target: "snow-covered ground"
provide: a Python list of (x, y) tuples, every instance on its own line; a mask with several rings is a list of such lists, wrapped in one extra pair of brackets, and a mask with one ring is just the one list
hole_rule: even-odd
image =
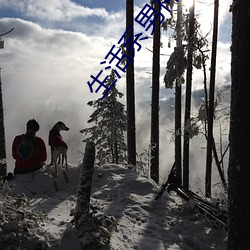
[[(218, 250), (226, 249), (226, 245), (223, 242), (226, 236), (225, 228), (216, 229), (207, 221), (195, 212), (191, 210), (187, 203), (174, 193), (169, 194), (165, 192), (160, 200), (154, 200), (160, 189), (147, 179), (142, 177), (137, 173), (117, 165), (105, 165), (102, 167), (95, 169), (93, 180), (91, 203), (101, 212), (107, 215), (115, 217), (116, 221), (116, 226), (111, 235), (110, 244), (101, 249), (110, 250), (125, 250), (129, 249), (152, 250), (201, 250), (214, 249)], [(28, 248), (29, 244), (25, 243), (25, 239), (31, 241), (41, 241), (46, 240), (50, 247), (44, 247), (44, 249), (67, 250), (82, 250), (81, 245), (72, 228), (70, 212), (75, 208), (76, 202), (76, 191), (78, 183), (80, 167), (71, 167), (69, 173), (69, 184), (65, 183), (61, 171), (57, 178), (57, 182), (59, 190), (55, 192), (53, 181), (51, 176), (49, 170), (39, 173), (35, 173), (17, 176), (14, 180), (9, 181), (9, 186), (15, 185), (12, 195), (24, 193), (29, 199), (29, 210), (43, 212), (42, 215), (48, 217), (33, 225), (30, 220), (24, 236), (18, 234), (18, 220), (14, 218), (11, 220), (17, 220), (16, 224), (5, 218), (5, 220), (0, 231), (0, 250), (21, 249), (33, 250), (36, 249), (43, 249), (42, 243), (36, 248)], [(10, 248), (14, 241), (10, 238), (15, 237), (16, 242), (19, 236), (19, 248)], [(33, 222), (38, 217), (33, 217)]]

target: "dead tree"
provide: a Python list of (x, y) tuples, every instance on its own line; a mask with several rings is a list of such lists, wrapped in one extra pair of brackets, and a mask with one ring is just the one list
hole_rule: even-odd
[(80, 227), (88, 222), (89, 218), (89, 208), (91, 191), (92, 183), (92, 178), (94, 170), (95, 150), (95, 146), (93, 142), (87, 142), (86, 144), (85, 153), (82, 166), (80, 171), (80, 175), (78, 187), (77, 192), (77, 201), (74, 216), (75, 224), (76, 228), (80, 228)]
[(205, 193), (207, 197), (211, 197), (211, 186), (212, 166), (212, 162), (213, 140), (213, 130), (214, 108), (214, 96), (215, 88), (216, 66), (217, 49), (218, 25), (218, 20), (219, 4), (219, 0), (215, 0), (214, 5), (214, 17), (213, 32), (212, 47), (211, 60), (210, 81), (209, 95), (208, 118), (208, 124), (207, 145), (206, 167), (205, 189)]
[(77, 191), (77, 200), (76, 207), (74, 213), (74, 218), (76, 233), (78, 237), (83, 249), (98, 249), (108, 243), (110, 239), (112, 230), (115, 226), (115, 219), (112, 217), (104, 215), (93, 211), (94, 209), (92, 206), (90, 209), (90, 200), (92, 184), (92, 179), (94, 170), (95, 150), (95, 144), (92, 142), (87, 142), (82, 166), (81, 167), (80, 174), (79, 183)]

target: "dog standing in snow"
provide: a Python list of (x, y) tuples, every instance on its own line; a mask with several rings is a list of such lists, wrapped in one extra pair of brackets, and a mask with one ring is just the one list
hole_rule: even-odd
[(51, 161), (50, 165), (54, 165), (55, 167), (55, 174), (57, 177), (57, 170), (58, 158), (59, 160), (61, 155), (62, 157), (62, 166), (64, 162), (65, 159), (66, 170), (68, 171), (67, 158), (67, 151), (68, 147), (66, 143), (62, 137), (60, 133), (60, 131), (67, 131), (70, 129), (61, 121), (60, 121), (56, 123), (50, 131), (49, 134), (49, 140), (48, 138), (50, 148), (51, 150)]

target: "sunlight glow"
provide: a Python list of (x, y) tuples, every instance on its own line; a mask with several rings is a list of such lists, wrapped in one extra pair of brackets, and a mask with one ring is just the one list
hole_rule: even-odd
[(183, 0), (183, 1), (184, 8), (185, 6), (188, 10), (193, 4), (193, 0)]

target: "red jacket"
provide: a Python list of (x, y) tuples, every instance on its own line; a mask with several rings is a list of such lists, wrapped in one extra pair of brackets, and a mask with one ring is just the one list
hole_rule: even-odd
[(66, 143), (60, 134), (59, 130), (58, 130), (54, 128), (50, 130), (49, 135), (49, 146), (53, 147), (57, 147), (62, 146), (66, 148), (68, 148), (68, 147)]
[(25, 135), (35, 137), (35, 149), (36, 149), (34, 154), (30, 160), (25, 160), (21, 159), (17, 151), (20, 144), (22, 140), (22, 137), (23, 135), (20, 135), (16, 136), (13, 142), (12, 147), (12, 155), (15, 160), (16, 160), (15, 165), (16, 169), (22, 170), (26, 170), (35, 168), (39, 166), (41, 166), (42, 163), (46, 161), (47, 157), (46, 147), (44, 141), (39, 137), (35, 136), (35, 132), (31, 131), (28, 131)]

